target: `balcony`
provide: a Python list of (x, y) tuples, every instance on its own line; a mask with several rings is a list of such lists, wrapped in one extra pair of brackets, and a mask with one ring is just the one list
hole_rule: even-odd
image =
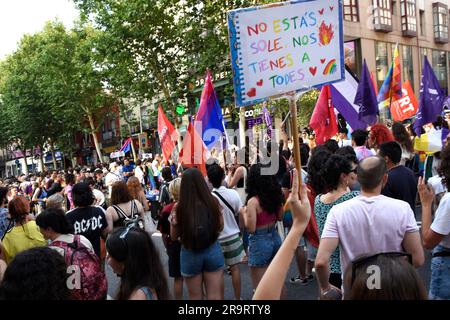
[(439, 2), (434, 2), (433, 5), (433, 14), (434, 34), (435, 42), (438, 43), (444, 44), (449, 42), (448, 29), (448, 7), (446, 4)]
[(102, 133), (102, 146), (105, 147), (117, 146), (119, 143), (119, 137), (117, 136), (115, 131), (107, 131)]

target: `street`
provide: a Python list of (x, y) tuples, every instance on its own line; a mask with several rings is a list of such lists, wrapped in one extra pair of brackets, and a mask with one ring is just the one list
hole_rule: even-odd
[[(318, 294), (317, 282), (315, 278), (306, 285), (294, 284), (289, 282), (290, 277), (295, 277), (298, 273), (296, 264), (294, 258), (293, 260), (285, 280), (285, 284), (287, 291), (289, 300), (317, 300)], [(245, 300), (251, 300), (252, 296), (252, 287), (248, 265), (240, 264), (241, 278), (242, 298)], [(418, 271), (426, 286), (427, 290), (429, 289), (430, 275), (431, 252), (425, 249), (425, 263)], [(166, 272), (166, 276), (168, 276), (168, 259), (159, 233), (155, 233), (152, 238), (160, 253), (162, 263)], [(108, 293), (111, 297), (114, 297), (118, 284), (118, 279), (113, 273), (110, 267), (107, 264), (106, 271), (109, 286)], [(224, 272), (224, 288), (225, 286), (224, 296), (226, 300), (234, 300), (234, 294), (231, 281), (231, 276)], [(184, 285), (184, 294), (183, 299), (188, 300), (187, 288)], [(173, 280), (169, 277), (169, 288), (172, 293), (173, 285)], [(420, 206), (417, 209), (417, 218), (420, 226)]]

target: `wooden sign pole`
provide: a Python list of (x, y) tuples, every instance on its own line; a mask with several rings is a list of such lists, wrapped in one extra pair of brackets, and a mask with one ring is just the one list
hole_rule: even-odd
[(295, 166), (298, 172), (300, 186), (300, 188), (302, 183), (301, 166), (301, 160), (298, 129), (297, 118), (297, 111), (296, 98), (294, 93), (293, 95), (289, 96), (289, 107), (291, 119), (291, 125), (293, 132), (293, 138), (294, 154)]

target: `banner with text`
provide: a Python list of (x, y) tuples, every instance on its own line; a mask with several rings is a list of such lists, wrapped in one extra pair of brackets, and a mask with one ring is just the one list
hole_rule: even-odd
[(402, 84), (402, 93), (403, 95), (401, 99), (396, 100), (392, 102), (391, 106), (391, 110), (392, 118), (396, 121), (402, 121), (412, 117), (417, 114), (418, 110), (418, 101), (410, 84), (409, 79)]
[(312, 87), (343, 80), (345, 68), (344, 61), (342, 16), (342, 0), (303, 0), (278, 3), (263, 6), (233, 10), (228, 12), (228, 23), (236, 104), (240, 106), (244, 106), (253, 104), (294, 91), (308, 90)]

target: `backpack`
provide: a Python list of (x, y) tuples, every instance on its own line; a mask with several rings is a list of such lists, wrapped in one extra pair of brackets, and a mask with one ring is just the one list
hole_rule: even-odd
[(192, 241), (193, 239), (192, 248), (194, 250), (202, 250), (207, 248), (213, 243), (217, 240), (218, 234), (214, 234), (213, 231), (212, 212), (206, 207), (197, 207), (197, 215), (202, 215), (204, 216), (197, 220), (193, 227), (194, 229), (192, 230), (193, 234)]
[(131, 225), (133, 225), (140, 228), (140, 229), (144, 229), (144, 222), (140, 216), (137, 209), (136, 200), (132, 200), (132, 210), (130, 216), (127, 216), (123, 210), (118, 206), (117, 205), (113, 205), (113, 207), (116, 211), (119, 217), (123, 218), (123, 226), (127, 227)]
[[(59, 247), (64, 249), (64, 256), (67, 266), (76, 266), (75, 269), (80, 272), (80, 288), (76, 288), (72, 289), (72, 297), (76, 300), (104, 300), (107, 295), (107, 282), (105, 274), (102, 269), (99, 257), (92, 251), (81, 243), (79, 235), (75, 235), (73, 243), (69, 243), (62, 241), (53, 241), (50, 246)], [(72, 274), (69, 270), (68, 268), (68, 273)], [(70, 284), (73, 282), (68, 281)]]

